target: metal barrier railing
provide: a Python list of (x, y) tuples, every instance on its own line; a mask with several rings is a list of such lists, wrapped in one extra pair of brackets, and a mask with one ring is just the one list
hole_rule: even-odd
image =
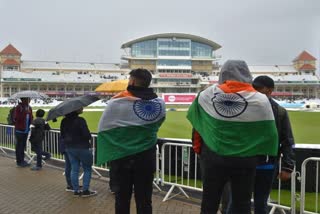
[(0, 149), (3, 153), (7, 154), (6, 153), (4, 149), (4, 148), (10, 150), (15, 150), (15, 144), (14, 127), (10, 125), (8, 125), (0, 124)]
[[(197, 154), (194, 154), (191, 148), (192, 148), (191, 141), (184, 141), (173, 139), (160, 139), (164, 142), (161, 149), (161, 174), (162, 184), (170, 185), (170, 188), (162, 201), (165, 201), (177, 195), (177, 194), (171, 196), (172, 192), (174, 188), (178, 188), (179, 192), (178, 194), (182, 193), (185, 197), (189, 197), (183, 189), (188, 189), (196, 191), (202, 192), (202, 183), (200, 179), (198, 179), (200, 173), (197, 171), (198, 165), (198, 158)], [(276, 202), (269, 202), (268, 204), (271, 208), (270, 214), (275, 213), (276, 209), (277, 210), (284, 212), (284, 210), (290, 210), (292, 214), (295, 214), (295, 200), (296, 202), (295, 187), (296, 183), (295, 182), (296, 178), (295, 176), (296, 172), (292, 173), (291, 183), (291, 187), (293, 191), (291, 191), (291, 207), (281, 205), (281, 182), (279, 179), (278, 186), (278, 197)], [(281, 159), (280, 164), (279, 170), (281, 167)]]
[[(60, 135), (60, 131), (56, 129), (51, 130), (46, 132), (45, 138), (43, 142), (43, 150), (52, 154), (52, 159), (58, 161), (64, 161), (64, 155), (60, 152), (61, 149), (59, 145)], [(8, 125), (0, 124), (0, 151), (6, 154), (8, 153), (3, 149), (7, 149), (13, 151), (15, 150), (15, 143), (14, 126)], [(91, 139), (93, 159), (93, 172), (97, 174), (99, 178), (102, 177), (98, 170), (107, 171), (108, 173), (109, 169), (108, 163), (98, 166), (96, 163), (96, 150), (97, 134), (92, 133), (92, 139)], [(29, 160), (28, 162), (31, 163), (35, 158), (36, 154), (31, 151), (31, 145), (28, 139), (25, 154)], [(159, 171), (160, 173), (159, 166), (159, 161), (157, 161), (155, 179), (154, 186), (160, 191), (162, 190), (159, 186), (160, 176)], [(157, 145), (157, 150), (156, 152), (157, 156), (157, 160), (159, 160), (159, 150)], [(80, 180), (83, 176), (83, 173), (80, 177)]]
[[(191, 142), (190, 140), (183, 140), (166, 138), (164, 139), (159, 139), (158, 146), (157, 145), (156, 170), (154, 184), (157, 189), (161, 191), (159, 184), (171, 186), (170, 187), (163, 200), (165, 202), (176, 195), (170, 196), (176, 187), (185, 197), (189, 197), (187, 193), (184, 190), (202, 191), (202, 184), (200, 176), (198, 156), (193, 152)], [(281, 211), (288, 210), (293, 214), (295, 214), (296, 200), (296, 179), (300, 177), (298, 172), (294, 171), (292, 174), (291, 183), (291, 207), (287, 206), (281, 205), (281, 181), (278, 185), (278, 197), (277, 202), (270, 202), (269, 204), (272, 208), (270, 213), (274, 213), (276, 209)], [(51, 130), (47, 132), (43, 145), (43, 150), (51, 153), (53, 160), (64, 161), (64, 157), (60, 152), (59, 146), (60, 132), (59, 130)], [(0, 124), (0, 151), (6, 153), (6, 150), (14, 151), (15, 145), (14, 127), (9, 125)], [(308, 158), (302, 164), (301, 187), (301, 194), (300, 207), (301, 213), (312, 213), (314, 212), (305, 211), (305, 193), (306, 171), (306, 165), (309, 160), (317, 161), (317, 169), (316, 178), (318, 182), (318, 178), (319, 164), (320, 158)], [(98, 176), (102, 176), (97, 170), (109, 171), (108, 164), (97, 166), (95, 161), (96, 157), (96, 149), (97, 135), (93, 132), (91, 141), (93, 146), (92, 150), (94, 163), (93, 170)], [(26, 152), (28, 157), (33, 158), (35, 154), (31, 150), (30, 144), (28, 142)], [(316, 202), (318, 201), (318, 183), (316, 183)], [(316, 213), (318, 211), (318, 203), (316, 203)]]
[[(269, 214), (273, 214), (277, 210), (282, 211), (280, 212), (285, 213), (285, 210), (291, 211), (291, 214), (295, 214), (296, 212), (296, 199), (297, 201), (296, 194), (296, 172), (295, 167), (293, 173), (292, 171), (291, 180), (291, 186), (290, 203), (290, 207), (282, 205), (281, 204), (281, 191), (282, 181), (279, 179), (278, 178), (277, 198), (276, 202), (273, 202), (269, 201), (268, 204), (271, 208)], [(280, 174), (281, 170), (282, 160), (281, 157), (279, 161), (278, 174)]]
[[(202, 187), (198, 187), (200, 183), (197, 178), (200, 176), (197, 165), (198, 165), (198, 156), (192, 152), (192, 144), (184, 144), (171, 142), (167, 142), (162, 145), (161, 152), (161, 173), (162, 185), (166, 184), (171, 186), (163, 201), (168, 200), (171, 194), (176, 186), (180, 191), (180, 193), (184, 194), (188, 199), (189, 197), (183, 189), (189, 189), (197, 191), (202, 191)], [(194, 157), (190, 154), (193, 153)]]
[[(311, 213), (311, 214), (315, 213), (319, 213), (318, 208), (319, 199), (318, 201), (319, 181), (319, 166), (320, 158), (315, 157), (311, 157), (304, 160), (301, 167), (301, 186), (300, 205), (300, 213)], [(306, 190), (305, 192), (306, 182), (306, 171), (307, 164), (310, 162), (316, 162), (316, 183), (315, 208), (315, 212), (310, 212), (305, 210), (305, 196)]]

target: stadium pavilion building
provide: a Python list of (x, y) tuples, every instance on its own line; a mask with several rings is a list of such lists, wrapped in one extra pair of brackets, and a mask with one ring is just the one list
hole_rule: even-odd
[[(93, 94), (96, 87), (101, 83), (126, 78), (129, 71), (136, 68), (145, 68), (149, 70), (153, 73), (153, 79), (152, 86), (158, 94), (173, 93), (196, 93), (203, 89), (206, 85), (217, 82), (219, 73), (218, 57), (215, 51), (222, 47), (215, 42), (201, 37), (189, 34), (173, 33), (165, 33), (146, 36), (124, 43), (121, 47), (125, 53), (121, 58), (122, 62), (118, 64), (110, 63), (90, 63), (39, 61), (26, 61), (21, 59), (22, 54), (14, 47), (10, 44), (0, 52), (0, 97), (8, 97), (19, 91), (26, 90), (35, 90), (43, 92), (52, 97), (64, 97), (75, 96), (85, 94)], [(316, 74), (316, 58), (305, 50), (294, 59), (292, 64), (286, 65), (248, 65), (254, 77), (261, 75), (267, 75), (274, 79), (276, 86), (274, 95), (289, 98), (319, 98), (320, 94), (320, 84), (318, 76)]]
[(130, 69), (141, 68), (145, 68), (153, 72), (153, 79), (152, 86), (157, 93), (195, 93), (200, 91), (201, 87), (201, 77), (211, 75), (213, 70), (217, 68), (217, 58), (214, 51), (222, 47), (219, 44), (204, 38), (195, 35), (176, 33), (168, 33), (164, 34), (151, 35), (133, 40), (123, 44), (121, 48), (125, 49), (126, 55), (122, 56), (122, 60), (127, 60)]

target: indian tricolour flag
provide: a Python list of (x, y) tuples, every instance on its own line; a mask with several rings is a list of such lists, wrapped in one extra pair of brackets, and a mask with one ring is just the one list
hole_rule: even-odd
[(97, 152), (97, 164), (102, 164), (108, 161), (115, 160), (131, 155), (144, 151), (154, 146), (157, 141), (157, 134), (158, 130), (165, 118), (165, 106), (164, 102), (161, 98), (157, 98), (150, 100), (142, 100), (142, 99), (130, 96), (116, 98), (109, 101), (103, 114), (100, 120), (98, 133)]
[[(249, 84), (232, 81), (227, 81), (227, 83), (220, 85), (214, 85), (201, 92), (192, 104), (189, 109), (187, 117), (191, 124), (199, 133), (203, 139), (205, 144), (213, 151), (220, 155), (243, 157), (248, 157), (258, 155), (267, 155), (276, 156), (278, 151), (278, 137), (271, 105), (266, 95), (259, 93), (252, 88)], [(240, 91), (235, 91), (235, 85), (242, 86)]]

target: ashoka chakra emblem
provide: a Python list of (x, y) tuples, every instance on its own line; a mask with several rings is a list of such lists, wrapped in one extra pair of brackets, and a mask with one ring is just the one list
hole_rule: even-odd
[(141, 119), (147, 121), (152, 121), (158, 118), (161, 113), (162, 109), (161, 103), (157, 101), (143, 100), (138, 100), (134, 102), (133, 109), (136, 115)]
[(223, 117), (230, 118), (238, 116), (242, 114), (246, 109), (248, 104), (246, 100), (239, 94), (235, 93), (231, 93), (225, 94), (216, 93), (214, 97), (212, 98), (213, 106), (215, 110), (219, 115)]

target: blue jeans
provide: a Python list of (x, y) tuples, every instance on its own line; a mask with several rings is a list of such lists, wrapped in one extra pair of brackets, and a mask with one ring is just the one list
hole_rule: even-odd
[(69, 157), (66, 152), (64, 152), (65, 164), (65, 176), (67, 184), (68, 187), (72, 187), (71, 178), (71, 165)]
[(79, 191), (79, 175), (80, 163), (81, 165), (84, 173), (83, 178), (83, 191), (89, 190), (90, 183), (92, 171), (93, 157), (91, 150), (87, 149), (77, 148), (67, 148), (66, 151), (70, 160), (71, 166), (71, 181), (74, 191)]
[(16, 160), (16, 164), (19, 165), (23, 164), (25, 162), (24, 159), (24, 153), (28, 136), (28, 133), (21, 133), (15, 132), (15, 136), (16, 142), (15, 146)]
[(256, 171), (255, 183), (254, 192), (254, 205), (255, 213), (260, 214), (264, 214), (268, 213), (267, 210), (267, 203), (268, 199), (272, 186), (272, 185), (274, 178), (275, 173), (275, 169), (262, 170), (258, 169)]

